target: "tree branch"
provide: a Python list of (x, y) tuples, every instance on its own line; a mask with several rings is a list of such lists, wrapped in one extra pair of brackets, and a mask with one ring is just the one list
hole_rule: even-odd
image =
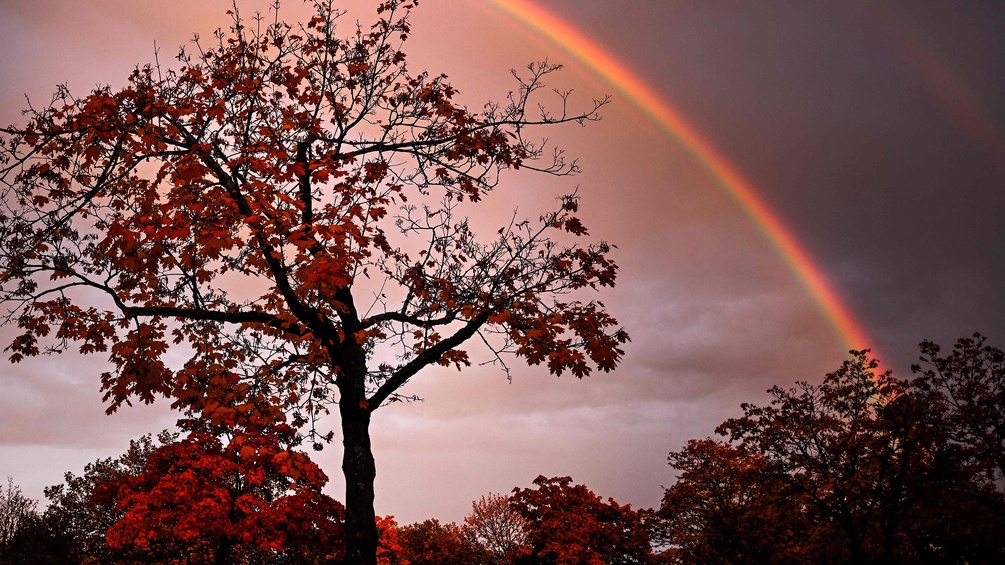
[(485, 324), (491, 314), (491, 311), (484, 311), (473, 319), (451, 336), (425, 350), (408, 363), (394, 372), (367, 401), (368, 408), (371, 412), (376, 409), (392, 394), (423, 368), (437, 361), (447, 352), (460, 345), (475, 334), (481, 326)]

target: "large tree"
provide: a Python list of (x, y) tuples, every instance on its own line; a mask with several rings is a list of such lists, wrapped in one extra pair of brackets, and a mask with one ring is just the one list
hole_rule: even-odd
[(690, 441), (681, 451), (670, 453), (668, 462), (679, 474), (676, 483), (666, 490), (660, 509), (654, 514), (653, 538), (664, 548), (667, 562), (680, 564), (697, 563), (725, 565), (735, 563), (758, 563), (771, 564), (804, 563), (810, 560), (827, 561), (820, 555), (804, 550), (812, 542), (803, 509), (802, 494), (774, 475), (764, 456), (720, 441), (706, 439)]
[[(731, 438), (733, 446), (710, 442), (701, 450), (696, 443), (670, 457), (674, 467), (683, 471), (677, 484), (667, 491), (662, 512), (669, 519), (671, 543), (708, 549), (707, 544), (723, 537), (738, 538), (731, 549), (733, 556), (726, 562), (747, 562), (733, 548), (751, 549), (774, 537), (785, 551), (771, 555), (784, 561), (871, 563), (955, 562), (986, 563), (1001, 562), (1003, 549), (1000, 533), (1005, 515), (1005, 501), (994, 483), (993, 449), (975, 436), (993, 428), (1002, 418), (1001, 396), (993, 396), (996, 352), (981, 341), (964, 340), (949, 359), (940, 358), (932, 344), (923, 344), (923, 351), (936, 369), (909, 382), (876, 372), (877, 363), (861, 350), (818, 384), (799, 382), (794, 389), (771, 388), (771, 405), (742, 404), (744, 416), (725, 421), (716, 431)], [(675, 520), (686, 519), (689, 512), (700, 518), (689, 523), (704, 531), (674, 530)], [(711, 562), (681, 551), (679, 562)], [(759, 519), (788, 515), (765, 525)], [(947, 385), (947, 379), (973, 386)], [(971, 400), (964, 401), (963, 389), (970, 391)], [(976, 417), (968, 407), (979, 406)]]
[(840, 559), (853, 563), (884, 562), (903, 558), (910, 549), (905, 539), (912, 523), (930, 505), (941, 478), (931, 461), (943, 444), (944, 437), (926, 409), (931, 404), (904, 382), (876, 372), (877, 362), (859, 351), (838, 370), (827, 375), (820, 385), (800, 381), (794, 389), (771, 388), (771, 406), (743, 405), (744, 417), (727, 420), (716, 430), (765, 458), (767, 474), (785, 483), (800, 500), (810, 520), (832, 530), (830, 546), (845, 548), (846, 555)]
[(613, 285), (617, 269), (606, 243), (584, 244), (576, 195), (562, 197), (535, 221), (508, 217), (480, 235), (466, 219), (467, 209), (497, 185), (501, 171), (518, 168), (565, 176), (576, 171), (575, 163), (530, 137), (533, 127), (595, 120), (603, 99), (574, 112), (559, 91), (550, 110), (540, 98), (554, 65), (530, 65), (506, 100), (473, 112), (455, 101), (456, 90), (441, 76), (410, 72), (402, 49), (414, 1), (388, 0), (377, 5), (377, 22), (341, 37), (335, 28), (341, 15), (330, 0), (314, 0), (315, 16), (302, 25), (288, 25), (277, 18), (246, 20), (234, 13), (231, 29), (179, 53), (177, 69), (151, 65), (135, 69), (122, 89), (98, 88), (80, 98), (61, 86), (49, 104), (29, 107), (27, 124), (4, 128), (0, 140), (0, 298), (9, 310), (5, 320), (21, 329), (8, 348), (13, 362), (48, 350), (107, 355), (112, 367), (100, 377), (110, 413), (130, 401), (168, 397), (176, 409), (213, 424), (246, 418), (255, 428), (285, 421), (313, 436), (318, 447), (333, 437), (313, 425), (329, 404), (337, 402), (343, 442), (349, 560), (373, 564), (377, 541), (373, 507), (375, 466), (368, 432), (373, 412), (401, 396), (401, 387), (430, 364), (468, 366), (467, 342), (483, 347), (488, 360), (502, 364), (507, 352), (577, 377), (616, 367), (628, 337), (600, 303), (581, 297), (580, 290)]

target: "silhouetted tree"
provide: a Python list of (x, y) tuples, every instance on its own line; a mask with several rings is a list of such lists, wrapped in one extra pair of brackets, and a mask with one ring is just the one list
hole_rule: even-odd
[(775, 478), (784, 482), (804, 499), (809, 520), (834, 528), (850, 562), (888, 561), (902, 557), (910, 551), (904, 538), (911, 529), (910, 523), (931, 501), (941, 477), (930, 461), (930, 457), (941, 450), (945, 437), (929, 413), (929, 396), (916, 394), (907, 383), (893, 379), (889, 373), (876, 374), (877, 363), (859, 351), (836, 372), (828, 374), (820, 386), (801, 382), (791, 391), (775, 387), (769, 391), (773, 398), (771, 406), (742, 405), (744, 417), (726, 421), (716, 430), (742, 443), (746, 450), (763, 455)]
[(511, 498), (500, 494), (489, 494), (472, 503), (472, 511), (464, 520), (463, 528), (466, 534), (487, 551), (489, 560), (493, 563), (504, 563), (519, 548), (527, 543), (526, 521), (511, 503)]
[(28, 124), (3, 128), (0, 146), (0, 300), (12, 313), (5, 319), (22, 329), (8, 348), (14, 362), (47, 350), (107, 354), (113, 367), (100, 377), (111, 412), (134, 398), (147, 403), (162, 395), (189, 416), (215, 424), (234, 416), (265, 426), (285, 421), (315, 436), (318, 448), (334, 435), (314, 430), (315, 418), (337, 402), (342, 431), (349, 560), (373, 565), (378, 538), (373, 507), (375, 468), (368, 429), (373, 411), (400, 397), (400, 388), (428, 365), (469, 365), (465, 342), (488, 344), (487, 359), (502, 362), (503, 352), (579, 377), (617, 366), (628, 338), (601, 303), (565, 296), (577, 290), (614, 285), (617, 267), (608, 257), (610, 245), (578, 243), (588, 231), (577, 217), (578, 198), (568, 195), (534, 221), (506, 218), (480, 238), (463, 214), (496, 186), (503, 170), (520, 168), (558, 175), (575, 173), (577, 165), (532, 139), (532, 127), (595, 120), (603, 99), (574, 112), (560, 92), (550, 112), (541, 105), (546, 80), (557, 66), (531, 65), (506, 101), (474, 112), (455, 102), (456, 90), (441, 76), (409, 72), (401, 45), (410, 32), (411, 0), (386, 0), (377, 5), (378, 22), (340, 37), (336, 29), (341, 13), (327, 0), (315, 0), (316, 15), (303, 25), (246, 21), (235, 13), (230, 31), (179, 55), (180, 69), (140, 66), (122, 89), (101, 88), (77, 98), (62, 86), (48, 105), (28, 109)]
[(818, 562), (825, 563), (998, 563), (1005, 557), (1005, 545), (999, 533), (1005, 528), (1005, 498), (994, 482), (993, 442), (975, 439), (1000, 423), (1005, 406), (991, 393), (1001, 354), (978, 339), (961, 341), (951, 358), (939, 358), (937, 347), (927, 342), (921, 346), (933, 369), (907, 382), (876, 372), (877, 363), (861, 351), (818, 385), (801, 382), (793, 389), (772, 388), (770, 406), (742, 405), (744, 416), (725, 421), (716, 431), (734, 442), (692, 441), (684, 450), (670, 454), (671, 465), (681, 472), (677, 483), (667, 490), (659, 515), (658, 542), (670, 547), (664, 556), (674, 563)]
[(6, 488), (0, 487), (0, 554), (2, 554), (5, 548), (17, 532), (28, 519), (37, 514), (37, 502), (25, 496), (21, 491), (19, 486), (15, 485), (12, 477), (7, 477), (7, 483)]
[[(77, 563), (111, 563), (128, 562), (135, 557), (129, 552), (109, 547), (106, 539), (109, 528), (124, 515), (114, 499), (96, 500), (94, 496), (95, 491), (104, 485), (141, 473), (150, 455), (157, 447), (175, 441), (178, 435), (162, 431), (155, 441), (149, 434), (131, 442), (127, 452), (120, 457), (103, 459), (85, 465), (83, 475), (77, 476), (70, 472), (65, 473), (63, 483), (45, 488), (44, 492), (50, 503), (44, 514), (42, 526), (47, 530), (61, 532), (69, 541), (68, 545), (69, 561)], [(147, 551), (147, 555), (156, 558), (165, 557), (153, 551)]]
[(68, 532), (59, 527), (48, 515), (30, 514), (23, 519), (11, 538), (0, 550), (0, 565), (78, 565), (99, 563), (95, 560), (83, 560), (76, 540), (72, 538)]
[(952, 351), (946, 357), (940, 356), (941, 346), (926, 340), (921, 345), (921, 363), (913, 366), (912, 370), (921, 376), (915, 384), (932, 388), (938, 393), (940, 401), (945, 404), (945, 422), (952, 440), (965, 447), (967, 458), (1001, 491), (1005, 491), (1005, 400), (1005, 353), (1000, 349), (986, 344), (986, 337), (975, 333), (971, 338), (963, 338), (957, 341)]
[(684, 449), (669, 455), (670, 466), (679, 472), (677, 482), (666, 490), (658, 516), (659, 522), (653, 536), (657, 545), (667, 547), (665, 558), (672, 563), (734, 564), (745, 563), (803, 563), (810, 561), (804, 551), (810, 531), (803, 509), (802, 495), (772, 474), (764, 456), (712, 439), (690, 440)]

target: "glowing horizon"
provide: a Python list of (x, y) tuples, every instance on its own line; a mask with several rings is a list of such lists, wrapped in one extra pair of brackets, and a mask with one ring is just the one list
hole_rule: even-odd
[(530, 0), (484, 0), (490, 5), (561, 48), (621, 93), (642, 112), (651, 117), (660, 128), (677, 141), (742, 210), (781, 257), (786, 265), (819, 308), (847, 349), (872, 348), (873, 357), (879, 357), (866, 333), (834, 290), (820, 269), (790, 231), (762, 199), (753, 184), (686, 120), (682, 114), (624, 64), (597, 43), (561, 19)]

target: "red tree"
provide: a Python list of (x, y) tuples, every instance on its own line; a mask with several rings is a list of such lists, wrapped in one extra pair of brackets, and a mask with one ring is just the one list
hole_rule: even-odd
[(305, 454), (294, 450), (298, 441), (292, 429), (283, 425), (241, 434), (243, 446), (227, 445), (205, 429), (196, 429), (180, 440), (177, 434), (161, 433), (156, 444), (148, 435), (131, 443), (127, 454), (89, 464), (81, 477), (67, 472), (64, 484), (45, 489), (52, 503), (43, 516), (43, 527), (69, 542), (68, 563), (92, 563), (125, 564), (157, 562), (166, 564), (259, 563), (329, 563), (344, 556), (345, 545), (341, 505), (319, 491), (327, 479)]
[(375, 521), (379, 535), (379, 542), (376, 554), (376, 561), (378, 565), (410, 565), (405, 555), (405, 551), (401, 544), (399, 533), (399, 527), (393, 516), (377, 516)]
[(490, 562), (490, 554), (469, 536), (465, 535), (465, 530), (453, 523), (441, 524), (437, 519), (431, 519), (399, 528), (398, 537), (404, 556), (410, 565), (485, 565)]
[(307, 553), (322, 558), (340, 559), (345, 555), (342, 505), (320, 492), (328, 478), (306, 455), (293, 449), (298, 441), (290, 426), (280, 425), (234, 435), (240, 440), (226, 445), (216, 436), (203, 429), (195, 429), (183, 439), (164, 444), (150, 452), (141, 471), (98, 485), (92, 496), (92, 503), (114, 507), (121, 513), (107, 531), (107, 544), (113, 549), (142, 553), (154, 547), (187, 548), (184, 563), (199, 562), (221, 564), (247, 562), (240, 555), (249, 552), (283, 553), (300, 557), (297, 561), (307, 563)]
[[(178, 409), (214, 425), (232, 419), (260, 427), (286, 421), (324, 441), (333, 435), (315, 431), (315, 418), (335, 401), (341, 418), (349, 560), (373, 565), (378, 540), (373, 507), (375, 468), (369, 437), (370, 416), (426, 366), (470, 364), (465, 342), (487, 343), (489, 360), (507, 352), (578, 377), (617, 366), (628, 338), (600, 303), (564, 296), (579, 290), (613, 285), (617, 269), (606, 243), (583, 244), (576, 196), (565, 197), (536, 221), (504, 220), (491, 237), (478, 236), (463, 215), (496, 185), (502, 170), (520, 168), (560, 175), (575, 173), (576, 165), (531, 139), (531, 127), (594, 120), (601, 100), (581, 112), (567, 112), (567, 96), (559, 93), (555, 111), (531, 116), (554, 65), (532, 65), (506, 102), (473, 112), (454, 101), (456, 90), (441, 76), (409, 72), (400, 46), (410, 32), (408, 15), (415, 2), (390, 0), (379, 3), (377, 23), (343, 40), (335, 30), (340, 14), (327, 1), (315, 0), (316, 16), (302, 25), (235, 22), (215, 43), (180, 52), (180, 68), (138, 67), (122, 89), (100, 88), (78, 99), (61, 87), (49, 106), (29, 109), (27, 125), (6, 127), (0, 140), (0, 298), (21, 330), (9, 348), (13, 362), (48, 349), (108, 354), (112, 368), (100, 377), (111, 412), (134, 399), (149, 403), (163, 395)], [(168, 351), (186, 361), (168, 364)]]
[(546, 478), (540, 475), (534, 482), (536, 489), (515, 489), (511, 504), (526, 520), (527, 544), (516, 551), (514, 562), (538, 565), (623, 565), (648, 563), (651, 557), (649, 538), (638, 515), (628, 506), (620, 506), (611, 498), (606, 503), (584, 485), (573, 485), (570, 477)]

